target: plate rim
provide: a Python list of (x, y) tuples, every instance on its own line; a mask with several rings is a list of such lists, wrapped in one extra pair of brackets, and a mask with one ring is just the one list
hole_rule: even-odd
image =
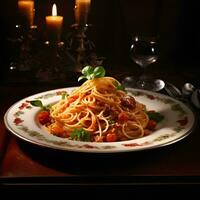
[[(64, 90), (71, 89), (71, 90), (76, 88), (79, 86), (73, 86), (71, 87), (64, 87), (51, 90), (48, 90), (30, 95), (19, 100), (13, 104), (9, 107), (4, 115), (4, 122), (8, 130), (17, 137), (29, 143), (37, 145), (41, 147), (46, 148), (57, 150), (72, 152), (87, 153), (101, 153), (105, 154), (114, 153), (119, 153), (144, 151), (152, 149), (155, 149), (170, 145), (180, 141), (185, 138), (192, 133), (195, 128), (197, 124), (196, 112), (191, 107), (184, 103), (176, 99), (161, 93), (146, 90), (134, 88), (125, 88), (129, 91), (136, 91), (143, 92), (147, 94), (155, 94), (162, 97), (170, 99), (184, 106), (192, 113), (193, 117), (193, 123), (190, 129), (184, 133), (184, 134), (179, 137), (164, 143), (158, 144), (151, 146), (146, 146), (139, 148), (116, 149), (109, 149), (109, 151), (105, 151), (105, 149), (92, 149), (92, 152), (91, 149), (83, 148), (85, 149), (79, 148), (74, 149), (68, 148), (61, 148), (58, 146), (53, 145), (53, 146), (47, 143), (41, 143), (33, 139), (33, 140), (26, 137), (18, 133), (10, 126), (8, 122), (7, 117), (10, 111), (14, 106), (23, 101), (29, 98), (52, 92)], [(124, 141), (120, 142), (116, 142), (119, 144), (123, 142)], [(105, 143), (108, 144), (114, 144), (111, 142), (109, 143)], [(134, 140), (130, 140), (128, 141), (132, 141)], [(88, 142), (91, 143), (92, 145), (92, 142)]]

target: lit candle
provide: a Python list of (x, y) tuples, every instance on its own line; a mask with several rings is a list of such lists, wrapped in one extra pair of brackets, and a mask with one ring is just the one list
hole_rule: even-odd
[(91, 1), (92, 0), (76, 0), (75, 5), (75, 16), (76, 24), (80, 25), (84, 25), (87, 24), (87, 19), (89, 12)]
[(25, 19), (23, 20), (27, 20), (26, 21), (25, 23), (30, 27), (33, 26), (34, 20), (34, 1), (30, 0), (19, 0), (18, 2), (18, 6), (20, 15)]
[(59, 42), (60, 40), (62, 28), (63, 21), (63, 17), (61, 16), (57, 16), (57, 9), (56, 4), (53, 4), (52, 11), (52, 16), (46, 16), (46, 21), (48, 36), (50, 40), (50, 41)]

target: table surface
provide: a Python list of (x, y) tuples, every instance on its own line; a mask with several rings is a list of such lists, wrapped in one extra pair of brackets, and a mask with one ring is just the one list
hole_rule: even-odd
[[(5, 82), (0, 85), (1, 96), (0, 101), (0, 177), (1, 183), (7, 183), (11, 184), (23, 182), (23, 183), (50, 182), (74, 184), (88, 184), (101, 183), (106, 184), (119, 183), (138, 184), (140, 183), (145, 184), (158, 183), (162, 182), (167, 184), (184, 182), (190, 184), (200, 184), (200, 155), (199, 157), (200, 147), (199, 143), (200, 139), (199, 109), (195, 109), (198, 123), (194, 131), (188, 136), (179, 142), (160, 148), (146, 151), (122, 153), (110, 154), (95, 154), (71, 152), (49, 149), (28, 143), (18, 138), (8, 131), (5, 126), (3, 120), (4, 115), (7, 109), (18, 100), (33, 94), (52, 89), (77, 85), (77, 75), (75, 74), (68, 79), (65, 83), (51, 84), (20, 82), (16, 83), (11, 81)], [(158, 74), (163, 80), (171, 82), (181, 87), (186, 80), (195, 84), (199, 84), (198, 73), (180, 71), (177, 78), (177, 70), (168, 70), (168, 72), (163, 71)], [(122, 70), (117, 72), (112, 71), (112, 75), (121, 81), (126, 74)]]

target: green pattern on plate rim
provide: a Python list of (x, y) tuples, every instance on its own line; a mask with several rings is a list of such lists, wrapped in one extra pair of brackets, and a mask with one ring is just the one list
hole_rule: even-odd
[[(154, 145), (154, 143), (163, 143), (163, 141), (167, 140), (174, 137), (182, 131), (183, 131), (188, 124), (189, 121), (187, 112), (181, 104), (177, 103), (177, 101), (167, 97), (163, 98), (164, 97), (157, 94), (141, 91), (129, 91), (133, 96), (138, 97), (143, 96), (151, 101), (157, 101), (170, 106), (171, 111), (178, 113), (179, 117), (176, 122), (176, 126), (172, 129), (173, 131), (169, 133), (167, 132), (152, 139), (142, 142), (134, 142), (134, 140), (126, 141), (126, 143), (122, 142), (118, 142), (111, 144), (109, 143), (104, 145), (100, 145), (94, 142), (89, 144), (85, 142), (80, 142), (79, 144), (75, 143), (68, 139), (55, 140), (47, 138), (45, 135), (37, 131), (29, 129), (24, 123), (23, 117), (27, 112), (31, 112), (32, 106), (27, 99), (18, 106), (18, 110), (14, 113), (13, 117), (13, 122), (16, 127), (20, 130), (27, 134), (31, 137), (44, 142), (48, 144), (60, 147), (65, 147), (68, 149), (88, 149), (105, 150), (114, 149), (118, 148), (119, 143), (122, 148), (129, 148), (146, 147)], [(40, 100), (44, 100), (50, 99), (56, 96), (62, 96), (63, 92), (68, 93), (64, 90), (59, 90), (57, 91), (51, 91), (42, 95), (34, 97), (36, 99)]]

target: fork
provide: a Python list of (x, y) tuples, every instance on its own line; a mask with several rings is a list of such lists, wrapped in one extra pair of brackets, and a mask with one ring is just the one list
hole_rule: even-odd
[(170, 83), (166, 83), (164, 88), (165, 90), (168, 94), (170, 96), (176, 99), (181, 101), (186, 104), (191, 108), (193, 108), (194, 105), (196, 108), (200, 108), (200, 90), (196, 90), (192, 93), (191, 97), (190, 95), (186, 95), (179, 90), (176, 86)]
[(186, 102), (187, 100), (183, 95), (181, 91), (174, 85), (168, 82), (167, 81), (164, 88), (165, 90), (168, 94), (170, 96), (176, 99)]

